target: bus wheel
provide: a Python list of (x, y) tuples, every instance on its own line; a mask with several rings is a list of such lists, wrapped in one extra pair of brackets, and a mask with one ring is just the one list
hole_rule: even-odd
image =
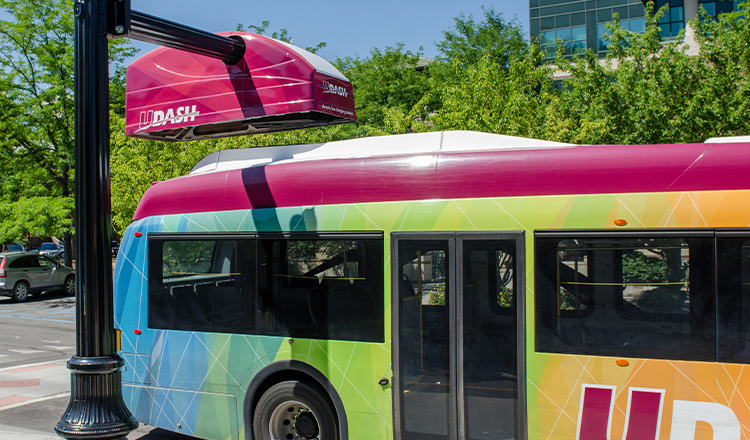
[(325, 398), (314, 388), (301, 381), (284, 381), (273, 386), (263, 394), (258, 403), (254, 413), (253, 433), (256, 440), (338, 440), (337, 430), (333, 411)]

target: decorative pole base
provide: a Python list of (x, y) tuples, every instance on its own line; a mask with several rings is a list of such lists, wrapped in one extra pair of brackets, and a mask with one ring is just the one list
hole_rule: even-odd
[(124, 361), (116, 354), (111, 356), (93, 357), (82, 357), (74, 356), (68, 363), (68, 367), (71, 372), (71, 396), (69, 406), (54, 430), (58, 435), (69, 440), (118, 440), (125, 439), (128, 433), (137, 428), (138, 423), (124, 404), (121, 391), (121, 375), (120, 368)]

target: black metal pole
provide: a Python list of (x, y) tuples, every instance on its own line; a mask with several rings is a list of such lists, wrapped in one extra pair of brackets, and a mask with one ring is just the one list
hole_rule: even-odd
[(104, 19), (108, 0), (88, 0), (75, 3), (75, 163), (76, 181), (75, 190), (77, 335), (76, 354), (68, 363), (71, 374), (71, 395), (69, 405), (55, 429), (60, 436), (69, 439), (124, 439), (128, 433), (137, 427), (137, 423), (123, 402), (121, 390), (121, 375), (122, 359), (116, 354), (112, 300), (110, 167), (109, 162), (109, 102), (108, 47)]
[(173, 48), (202, 55), (213, 58), (221, 59), (224, 63), (231, 65), (235, 64), (241, 60), (245, 52), (245, 44), (241, 38), (230, 38), (214, 34), (140, 12), (136, 11), (130, 11), (130, 32), (128, 36), (133, 39)]
[(76, 354), (68, 363), (71, 374), (71, 398), (67, 409), (55, 429), (61, 437), (71, 440), (120, 440), (137, 427), (137, 422), (124, 404), (121, 388), (121, 371), (124, 362), (116, 353), (113, 311), (113, 286), (111, 260), (111, 195), (110, 190), (108, 38), (127, 37), (220, 59), (228, 64), (237, 64), (246, 52), (243, 39), (220, 36), (131, 10), (129, 0), (78, 0), (74, 3), (75, 25), (75, 156), (76, 186), (75, 190), (77, 335)]

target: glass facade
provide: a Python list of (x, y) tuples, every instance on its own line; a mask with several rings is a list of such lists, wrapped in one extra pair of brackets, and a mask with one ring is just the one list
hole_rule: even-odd
[(717, 15), (735, 10), (740, 2), (736, 0), (732, 2), (728, 1), (704, 0), (699, 0), (700, 5), (705, 9), (707, 13), (714, 17), (718, 16)]
[[(569, 58), (590, 48), (602, 57), (606, 55), (608, 48), (606, 24), (611, 23), (614, 14), (618, 14), (623, 28), (638, 33), (645, 32), (645, 8), (642, 0), (529, 0), (530, 10), (530, 34), (532, 41), (538, 41), (547, 61), (554, 59), (556, 52), (556, 38), (562, 39), (564, 54)], [(659, 22), (663, 39), (675, 38), (686, 25), (685, 8), (684, 2), (689, 0), (657, 0), (655, 5), (657, 9), (667, 4), (671, 8)], [(737, 1), (698, 0), (701, 6), (710, 14), (714, 16), (726, 12), (730, 12), (736, 8)]]
[(658, 9), (665, 5), (669, 5), (669, 9), (665, 15), (659, 20), (658, 24), (661, 29), (662, 38), (665, 39), (676, 37), (685, 26), (685, 21), (683, 0), (672, 0), (670, 1), (660, 0), (656, 2), (656, 9)]
[[(627, 20), (621, 20), (621, 27), (635, 33), (641, 33), (645, 32), (646, 25), (644, 16), (640, 18), (635, 18)], [(608, 50), (608, 41), (605, 35), (609, 35), (609, 32), (606, 26), (607, 23), (597, 23), (597, 51), (600, 53), (604, 52)]]

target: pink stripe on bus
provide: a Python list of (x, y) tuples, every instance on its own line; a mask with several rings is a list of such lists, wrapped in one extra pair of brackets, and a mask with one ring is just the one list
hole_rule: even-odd
[(144, 195), (134, 215), (134, 220), (157, 215), (296, 206), (416, 200), (551, 195), (750, 189), (750, 144), (679, 144), (675, 145), (582, 146), (572, 148), (424, 154), (420, 155), (322, 160), (285, 163), (182, 177), (153, 185)]

